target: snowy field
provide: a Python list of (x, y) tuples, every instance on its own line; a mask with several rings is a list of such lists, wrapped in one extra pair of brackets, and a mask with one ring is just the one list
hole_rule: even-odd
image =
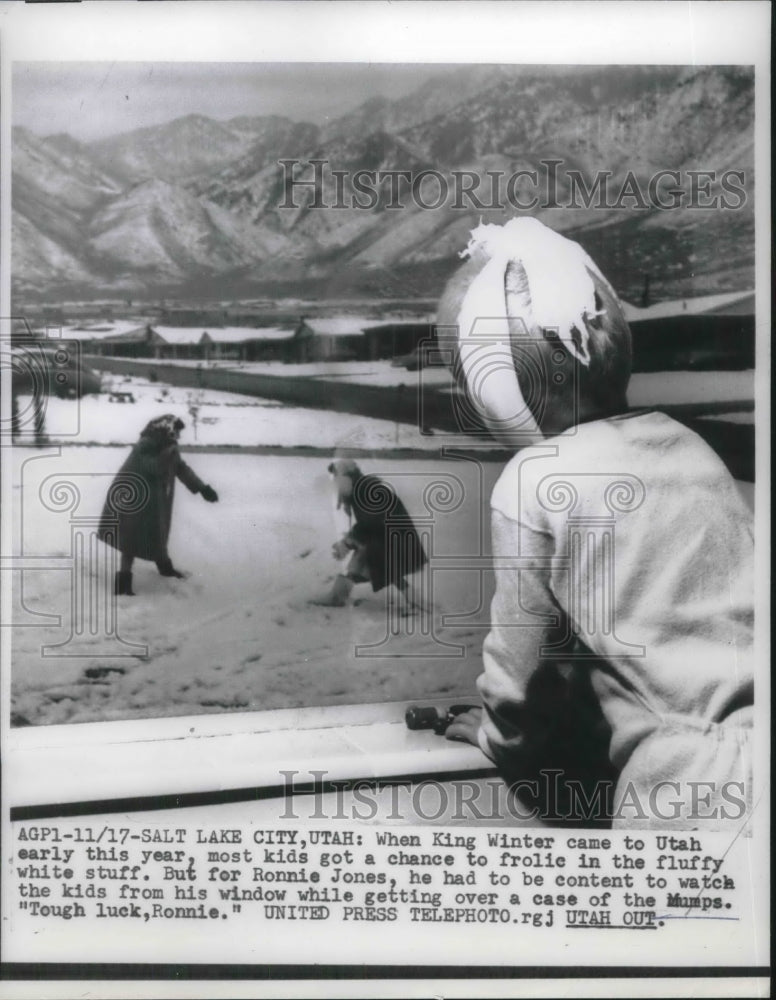
[[(41, 499), (57, 475), (76, 484), (81, 498), (75, 517), (98, 517), (110, 477), (127, 454), (124, 448), (74, 447), (61, 450), (16, 448), (14, 452), (15, 550), (40, 566), (14, 574), (13, 707), (17, 724), (69, 723), (210, 712), (472, 695), (483, 634), (482, 627), (492, 586), (489, 570), (457, 570), (455, 557), (479, 554), (482, 509), (500, 467), (461, 462), (376, 460), (362, 463), (365, 471), (377, 472), (393, 483), (416, 519), (425, 512), (423, 493), (440, 476), (461, 493), (450, 473), (461, 481), (467, 502), (454, 511), (434, 515), (433, 554), (450, 557), (445, 569), (432, 574), (434, 610), (430, 619), (390, 617), (385, 591), (375, 595), (367, 584), (354, 589), (357, 606), (333, 610), (306, 604), (309, 597), (324, 592), (338, 567), (331, 554), (331, 543), (343, 532), (342, 512), (335, 512), (326, 459), (208, 452), (189, 456), (193, 469), (220, 492), (220, 503), (210, 506), (178, 485), (170, 544), (172, 559), (191, 575), (183, 580), (161, 578), (152, 563), (135, 562), (135, 596), (115, 599), (118, 635), (126, 646), (107, 636), (101, 622), (48, 656), (43, 646), (66, 643), (71, 633), (73, 580), (78, 571), (71, 558), (71, 513), (46, 509)], [(85, 543), (84, 580), (94, 601), (110, 592), (112, 550), (95, 540), (91, 551)], [(464, 617), (463, 624), (443, 624), (445, 611)], [(75, 527), (89, 535), (88, 520)], [(356, 646), (375, 646), (356, 655)]]
[[(45, 432), (50, 442), (68, 444), (133, 444), (149, 420), (167, 411), (181, 418), (186, 425), (181, 437), (181, 445), (245, 447), (273, 447), (354, 448), (381, 451), (388, 449), (439, 450), (434, 435), (422, 434), (416, 426), (390, 420), (293, 406), (277, 401), (213, 390), (168, 386), (139, 377), (103, 373), (103, 394), (85, 396), (78, 400), (65, 400), (52, 397), (46, 401)], [(29, 408), (30, 398), (22, 395), (18, 401), (22, 414)], [(27, 425), (20, 441), (32, 440), (32, 429)], [(116, 400), (119, 394), (131, 394), (133, 402)], [(462, 434), (459, 440), (463, 446), (470, 440)]]

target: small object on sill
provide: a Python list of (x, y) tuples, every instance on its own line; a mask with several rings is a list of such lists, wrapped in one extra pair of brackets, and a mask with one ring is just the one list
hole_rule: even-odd
[(438, 735), (443, 735), (456, 716), (477, 706), (469, 704), (458, 704), (452, 706), (443, 713), (433, 706), (427, 707), (410, 706), (405, 711), (405, 722), (408, 729), (413, 730), (431, 729)]

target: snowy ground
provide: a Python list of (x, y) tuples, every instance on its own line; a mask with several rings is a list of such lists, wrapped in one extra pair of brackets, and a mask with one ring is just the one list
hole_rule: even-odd
[[(145, 645), (148, 652), (111, 641), (102, 626), (47, 656), (41, 647), (65, 642), (71, 633), (71, 526), (69, 513), (45, 509), (41, 500), (49, 475), (63, 476), (77, 485), (81, 498), (76, 517), (99, 515), (109, 479), (127, 452), (122, 448), (74, 447), (62, 451), (16, 448), (14, 458), (16, 552), (42, 557), (41, 567), (14, 574), (14, 622), (24, 625), (13, 630), (13, 708), (18, 721), (36, 724), (78, 722), (235, 710), (431, 698), (436, 695), (471, 696), (480, 665), (481, 627), (492, 587), (489, 571), (447, 569), (433, 575), (433, 631), (422, 617), (394, 620), (390, 636), (386, 593), (373, 594), (367, 584), (354, 591), (359, 606), (333, 610), (307, 605), (307, 598), (323, 591), (337, 569), (330, 547), (343, 528), (334, 511), (325, 459), (205, 452), (191, 456), (191, 466), (220, 492), (220, 504), (212, 506), (178, 487), (169, 549), (175, 562), (192, 574), (185, 581), (160, 578), (151, 563), (136, 562), (135, 597), (117, 599), (118, 634), (124, 642)], [(435, 515), (433, 550), (437, 555), (477, 555), (483, 505), (499, 469), (494, 465), (479, 468), (471, 462), (407, 461), (387, 459), (363, 463), (364, 470), (377, 472), (394, 482), (415, 518), (424, 513), (423, 492), (441, 474), (455, 474), (465, 486), (467, 502), (453, 512)], [(112, 567), (105, 564), (111, 550), (98, 541), (85, 560), (86, 585), (108, 594)], [(442, 625), (444, 611), (472, 617), (464, 625)], [(62, 616), (41, 626), (39, 614)], [(357, 656), (356, 645), (377, 647)]]
[[(277, 401), (212, 390), (167, 386), (141, 378), (104, 373), (102, 394), (85, 396), (78, 400), (65, 400), (52, 397), (46, 401), (45, 433), (51, 442), (73, 444), (132, 444), (149, 420), (166, 412), (177, 415), (187, 424), (181, 438), (181, 445), (247, 447), (307, 447), (328, 448), (347, 447), (380, 451), (387, 449), (409, 449), (438, 450), (438, 444), (433, 435), (424, 435), (413, 425), (343, 413), (291, 406)], [(31, 413), (28, 396), (19, 399), (20, 411)], [(114, 397), (121, 393), (131, 393), (134, 402), (120, 402)], [(32, 428), (26, 425), (21, 441), (32, 439)], [(465, 445), (469, 439), (460, 435), (461, 444)]]

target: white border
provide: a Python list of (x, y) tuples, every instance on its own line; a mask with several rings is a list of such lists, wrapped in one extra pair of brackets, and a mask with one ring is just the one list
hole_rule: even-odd
[(769, 4), (758, 0), (735, 2), (626, 2), (601, 4), (597, 2), (501, 2), (497, 0), (452, 4), (439, 0), (301, 2), (269, 0), (241, 2), (161, 2), (140, 5), (91, 0), (74, 6), (52, 5), (45, 9), (4, 2), (2, 33), (12, 44), (12, 58), (22, 60), (101, 60), (293, 62), (360, 62), (582, 64), (632, 63), (688, 65), (769, 62)]

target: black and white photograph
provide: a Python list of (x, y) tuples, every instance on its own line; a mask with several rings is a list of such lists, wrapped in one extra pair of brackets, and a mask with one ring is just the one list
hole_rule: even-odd
[[(101, 5), (54, 11), (60, 37), (31, 9), (2, 29), (2, 680), (3, 996), (145, 996), (149, 982), (167, 996), (357, 995), (550, 995), (552, 984), (582, 996), (767, 995), (769, 352), (769, 4), (618, 4), (228, 4)], [(105, 51), (80, 37), (88, 25)]]

